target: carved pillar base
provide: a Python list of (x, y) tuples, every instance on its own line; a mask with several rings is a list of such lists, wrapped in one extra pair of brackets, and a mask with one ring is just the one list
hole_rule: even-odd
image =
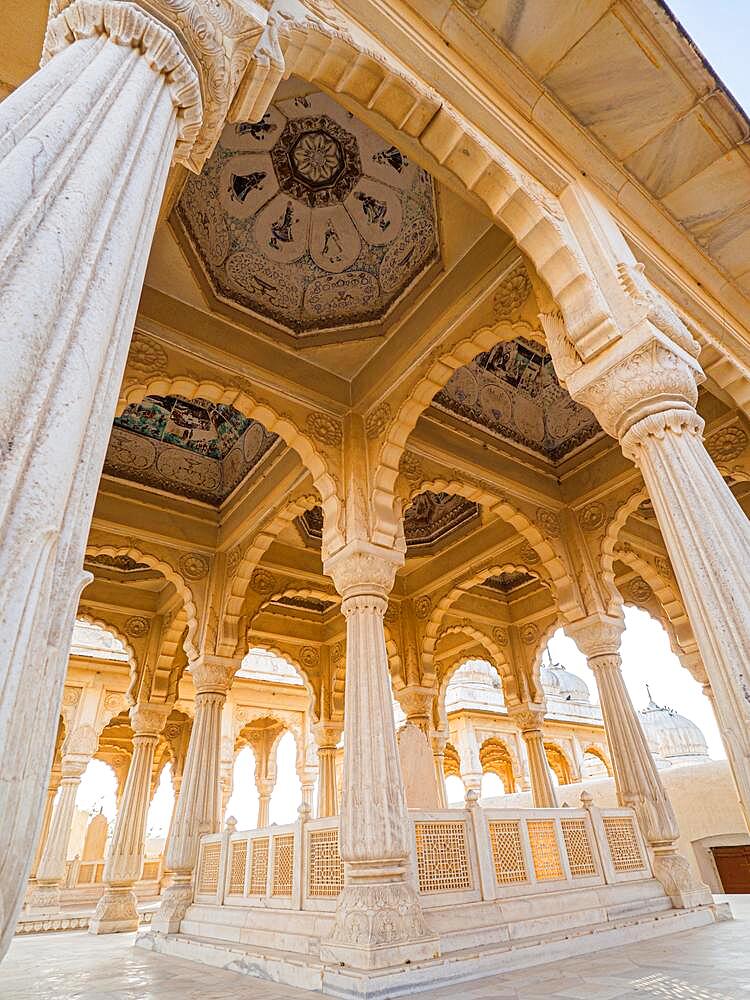
[(321, 946), (321, 960), (365, 970), (381, 968), (436, 957), (440, 955), (439, 936), (431, 934), (427, 927), (418, 897), (414, 889), (405, 882), (390, 884), (347, 885), (340, 899), (336, 913), (336, 923), (331, 938)]
[(139, 915), (137, 909), (137, 900), (134, 892), (129, 886), (121, 887), (109, 886), (99, 901), (89, 927), (89, 932), (95, 934), (103, 934), (136, 931), (139, 925)]

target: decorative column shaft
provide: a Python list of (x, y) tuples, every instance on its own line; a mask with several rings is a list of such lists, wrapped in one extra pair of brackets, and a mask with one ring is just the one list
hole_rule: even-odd
[(341, 726), (322, 722), (314, 725), (314, 733), (318, 748), (318, 761), (319, 765), (317, 814), (318, 818), (338, 815), (339, 810), (338, 805), (336, 770), (337, 747), (341, 737)]
[(445, 748), (447, 741), (447, 737), (445, 733), (434, 731), (431, 736), (432, 749), (435, 768), (436, 782), (438, 797), (438, 805), (440, 809), (447, 809), (448, 805), (447, 788), (446, 788), (444, 764), (445, 756)]
[(139, 921), (136, 898), (133, 887), (143, 874), (146, 824), (149, 803), (151, 778), (155, 749), (170, 708), (164, 705), (139, 705), (131, 708), (130, 715), (133, 732), (133, 751), (120, 807), (118, 811), (112, 841), (104, 870), (105, 893), (100, 899), (89, 927), (90, 932), (96, 934), (137, 930)]
[(81, 779), (96, 747), (90, 753), (68, 753), (63, 755), (61, 765), (61, 777), (58, 800), (53, 812), (48, 834), (37, 872), (37, 885), (29, 900), (28, 909), (32, 911), (55, 911), (59, 909), (59, 896), (60, 884), (65, 877), (67, 854), (75, 811), (76, 798)]
[(396, 739), (383, 620), (397, 567), (404, 557), (363, 542), (352, 543), (328, 560), (325, 567), (342, 597), (342, 611), (347, 621), (347, 646), (345, 708), (344, 770), (339, 838), (341, 855), (345, 863), (345, 885), (338, 902), (333, 936), (322, 950), (329, 960), (343, 962), (358, 968), (372, 968), (432, 955), (437, 950), (437, 940), (429, 934), (410, 875), (410, 831)]
[(39, 831), (75, 611), (81, 589), (91, 577), (80, 568), (159, 207), (176, 143), (190, 144), (201, 117), (200, 82), (174, 33), (130, 3), (78, 0), (49, 25), (44, 66), (0, 104), (0, 440), (0, 652), (4, 680), (0, 697), (0, 816), (0, 958), (5, 952), (14, 928)]
[(599, 618), (570, 626), (568, 630), (586, 656), (596, 679), (606, 736), (610, 752), (618, 800), (621, 805), (633, 808), (644, 836), (652, 851), (654, 873), (664, 886), (675, 906), (688, 907), (712, 901), (707, 887), (694, 881), (688, 861), (675, 850), (679, 832), (675, 815), (659, 776), (643, 730), (622, 677), (619, 649), (623, 624), (618, 620)]
[(544, 745), (543, 725), (544, 713), (542, 709), (523, 708), (509, 711), (509, 716), (520, 729), (525, 746), (528, 762), (533, 804), (535, 808), (557, 808), (558, 804)]
[(219, 781), (221, 738), (221, 714), (232, 679), (240, 663), (221, 657), (205, 656), (190, 666), (196, 690), (195, 701), (195, 715), (179, 793), (172, 821), (166, 866), (172, 877), (172, 883), (163, 891), (160, 909), (154, 916), (151, 926), (154, 932), (167, 934), (176, 932), (192, 900), (192, 880), (201, 834), (218, 832), (220, 825), (220, 792)]
[(733, 771), (746, 824), (750, 830), (750, 628), (750, 575), (750, 526), (747, 518), (702, 443), (703, 420), (693, 411), (674, 410), (649, 416), (629, 429), (622, 439), (623, 452), (640, 466), (714, 694), (715, 710), (720, 727), (735, 748)]
[(270, 825), (270, 803), (275, 783), (275, 779), (264, 778), (256, 779), (256, 784), (258, 792), (258, 805), (257, 828), (264, 828)]
[(60, 767), (53, 769), (48, 789), (41, 830), (34, 861), (30, 875), (30, 880), (35, 879), (39, 864), (47, 841), (52, 817), (54, 800), (60, 785), (61, 777)]

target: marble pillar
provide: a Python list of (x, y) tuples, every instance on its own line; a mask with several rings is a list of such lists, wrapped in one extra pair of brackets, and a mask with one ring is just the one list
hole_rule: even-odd
[(256, 778), (256, 785), (258, 792), (258, 810), (256, 828), (264, 828), (270, 825), (270, 804), (273, 791), (275, 784), (275, 778)]
[(158, 704), (141, 704), (130, 709), (130, 716), (133, 733), (133, 750), (120, 807), (118, 811), (113, 835), (104, 870), (105, 891), (99, 901), (89, 927), (90, 932), (96, 934), (122, 932), (137, 930), (139, 921), (136, 898), (133, 888), (143, 875), (146, 823), (149, 804), (151, 776), (156, 745), (170, 710), (169, 706)]
[(631, 427), (621, 438), (624, 453), (638, 465), (647, 487), (712, 688), (719, 727), (733, 745), (733, 771), (746, 824), (750, 830), (750, 624), (750, 523), (702, 443), (703, 419), (693, 410), (673, 410), (648, 416)]
[(318, 765), (319, 763), (317, 814), (318, 818), (338, 815), (339, 810), (338, 803), (336, 766), (337, 746), (341, 739), (342, 725), (325, 722), (319, 722), (312, 728), (318, 748)]
[(558, 803), (544, 744), (543, 724), (544, 720), (544, 712), (542, 708), (522, 707), (517, 709), (509, 709), (509, 718), (518, 726), (524, 742), (528, 764), (533, 804), (535, 808), (557, 808)]
[(53, 768), (45, 802), (45, 806), (40, 835), (30, 875), (30, 881), (35, 880), (39, 864), (47, 841), (53, 812), (53, 808), (55, 797), (59, 788), (62, 776), (60, 766)]
[(384, 627), (384, 613), (402, 555), (364, 542), (353, 542), (326, 561), (325, 571), (331, 575), (342, 598), (342, 609), (347, 625), (344, 754), (344, 767), (340, 823), (340, 851), (345, 864), (345, 886), (338, 900), (333, 934), (320, 950), (325, 961), (344, 962), (354, 968), (367, 969), (430, 957), (439, 951), (438, 939), (428, 931), (411, 875), (411, 838), (396, 740)]
[[(96, 749), (96, 745), (75, 746), (77, 735), (74, 731), (67, 743), (75, 748), (64, 751), (61, 762), (61, 776), (58, 799), (53, 812), (45, 845), (39, 863), (36, 875), (36, 886), (30, 896), (27, 907), (30, 912), (55, 912), (59, 910), (60, 888), (65, 876), (68, 844), (70, 839), (76, 799), (82, 776)], [(88, 740), (90, 734), (86, 733), (83, 739)]]
[(479, 747), (474, 729), (469, 720), (460, 719), (458, 725), (456, 740), (460, 763), (460, 775), (466, 793), (471, 792), (476, 794), (477, 798), (481, 797), (481, 788), (483, 773), (479, 753)]
[(439, 731), (433, 731), (430, 737), (433, 755), (435, 769), (436, 783), (438, 798), (438, 805), (440, 809), (448, 809), (448, 803), (447, 790), (445, 780), (445, 748), (447, 741), (447, 735)]
[(172, 881), (162, 894), (162, 903), (151, 924), (152, 931), (165, 934), (177, 932), (193, 896), (192, 878), (197, 858), (200, 835), (216, 832), (220, 829), (220, 792), (219, 781), (222, 710), (234, 675), (241, 661), (219, 656), (203, 656), (190, 666), (195, 688), (195, 714), (180, 789), (173, 816), (166, 865)]
[(677, 821), (648, 746), (647, 740), (624, 682), (619, 653), (623, 624), (619, 619), (598, 616), (566, 628), (588, 660), (588, 664), (596, 679), (606, 736), (610, 752), (618, 800), (621, 805), (633, 808), (645, 839), (651, 849), (654, 874), (660, 880), (675, 906), (688, 907), (710, 903), (711, 897), (707, 887), (694, 879), (689, 863), (677, 850), (676, 845), (679, 835)]
[[(77, 0), (49, 24), (43, 67), (0, 104), (0, 255), (3, 277), (0, 294), (0, 655), (4, 676), (0, 697), (0, 816), (0, 956), (4, 954), (14, 929), (40, 827), (74, 616), (81, 590), (91, 577), (82, 571), (85, 545), (161, 198), (176, 144), (190, 145), (201, 119), (199, 79), (175, 34), (137, 6), (105, 0)], [(49, 879), (51, 854), (43, 864)]]

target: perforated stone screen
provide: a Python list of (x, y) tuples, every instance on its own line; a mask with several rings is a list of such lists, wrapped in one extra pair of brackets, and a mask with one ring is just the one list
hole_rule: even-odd
[(198, 893), (203, 894), (216, 894), (218, 886), (221, 844), (217, 842), (204, 845), (202, 850), (198, 881)]
[(562, 879), (564, 875), (555, 830), (555, 824), (553, 820), (530, 820), (527, 825), (535, 874), (538, 881)]
[(343, 888), (344, 868), (339, 851), (338, 830), (309, 831), (308, 839), (307, 876), (307, 896), (314, 898), (336, 898)]
[(434, 822), (416, 822), (415, 828), (419, 885), (420, 892), (427, 893), (458, 891), (472, 888), (472, 879), (466, 840), (465, 823), (458, 821), (438, 821)]
[(230, 869), (229, 885), (227, 891), (227, 895), (232, 896), (240, 896), (244, 894), (245, 873), (247, 857), (248, 841), (236, 841), (231, 843), (230, 848), (230, 859), (229, 863)]
[(294, 849), (294, 834), (277, 836), (273, 838), (273, 857), (272, 896), (277, 897), (287, 897), (292, 895), (293, 883)]
[(596, 875), (596, 868), (587, 832), (585, 820), (581, 819), (562, 819), (561, 824), (571, 874), (574, 878)]
[(510, 820), (498, 820), (489, 822), (490, 837), (496, 880), (498, 884), (507, 884), (522, 883), (528, 881), (528, 874), (522, 846), (519, 821)]
[(632, 817), (626, 816), (608, 816), (603, 818), (603, 822), (614, 870), (618, 873), (643, 870), (646, 865), (637, 838)]
[(267, 887), (269, 848), (269, 837), (253, 839), (251, 843), (251, 851), (250, 872), (248, 890), (248, 895), (265, 895)]

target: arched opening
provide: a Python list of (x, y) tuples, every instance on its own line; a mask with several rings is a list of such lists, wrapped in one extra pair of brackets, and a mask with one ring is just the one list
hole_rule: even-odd
[(572, 771), (569, 760), (564, 752), (557, 744), (545, 741), (544, 746), (546, 756), (550, 769), (557, 780), (557, 784), (562, 785), (570, 784), (573, 780)]
[(276, 751), (276, 780), (270, 802), (270, 819), (272, 823), (287, 824), (295, 821), (298, 816), (298, 809), (302, 801), (302, 794), (301, 785), (295, 764), (296, 758), (296, 747), (293, 735), (287, 731), (280, 738)]
[(583, 754), (581, 765), (581, 774), (583, 779), (592, 778), (600, 778), (611, 776), (612, 772), (611, 765), (602, 751), (595, 747), (587, 747)]
[[(76, 796), (76, 809), (71, 827), (67, 850), (67, 859), (100, 860), (105, 857), (117, 810), (117, 800), (118, 782), (114, 769), (103, 761), (94, 758), (90, 760), (82, 776)], [(96, 818), (100, 816), (106, 820), (106, 825)]]
[[(514, 792), (516, 784), (514, 774), (513, 759), (508, 746), (504, 740), (496, 737), (490, 737), (483, 742), (479, 751), (479, 756), (483, 774), (482, 783), (482, 797), (489, 795), (499, 795)], [(498, 780), (495, 781), (489, 780), (492, 776)], [(485, 792), (485, 787), (493, 789)]]
[(149, 806), (146, 824), (146, 855), (160, 854), (163, 852), (173, 813), (176, 800), (173, 779), (173, 764), (169, 761), (161, 771), (157, 787)]
[(484, 805), (485, 800), (497, 798), (506, 794), (507, 790), (505, 785), (501, 777), (493, 771), (487, 771), (483, 773), (480, 792), (480, 799)]

